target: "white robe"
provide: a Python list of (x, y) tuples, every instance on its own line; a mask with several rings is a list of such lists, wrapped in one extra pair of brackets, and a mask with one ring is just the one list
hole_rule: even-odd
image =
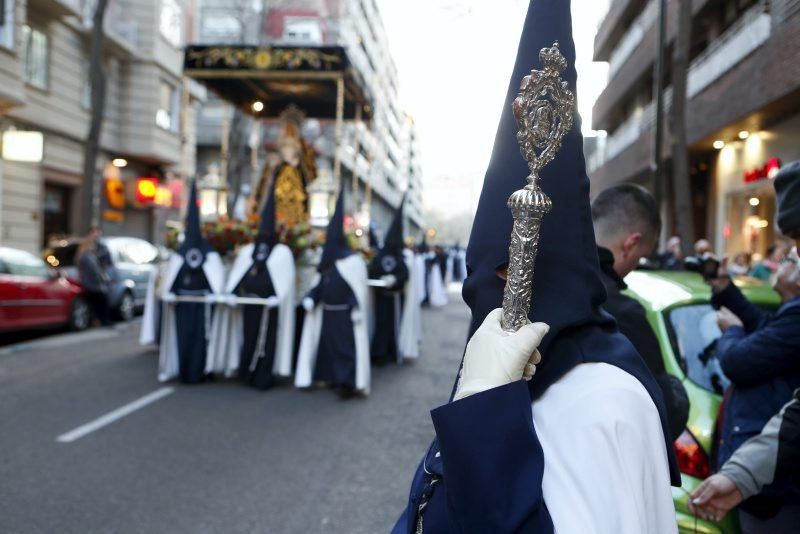
[[(161, 321), (161, 335), (159, 357), (158, 380), (164, 382), (172, 379), (178, 375), (179, 371), (178, 343), (175, 318), (175, 303), (163, 302)], [(202, 268), (210, 288), (210, 294), (219, 294), (223, 291), (225, 273), (224, 266), (218, 253), (209, 251), (206, 255)], [(170, 259), (161, 286), (161, 297), (169, 292), (184, 262), (184, 258), (179, 254), (173, 254)], [(206, 336), (210, 335), (210, 327), (206, 332)], [(206, 348), (207, 352), (210, 345), (206, 341)], [(208, 307), (215, 306), (209, 303)]]
[[(358, 306), (352, 313), (360, 315), (362, 320), (353, 322), (356, 358), (355, 386), (357, 391), (368, 395), (370, 388), (370, 350), (367, 319), (372, 312), (370, 306), (367, 265), (359, 254), (353, 254), (335, 263), (335, 268), (354, 293)], [(297, 366), (295, 377), (295, 387), (304, 388), (312, 385), (323, 320), (323, 307), (320, 301), (312, 311), (306, 312), (298, 355)], [(320, 277), (317, 273), (312, 287), (319, 283)]]
[(544, 395), (532, 404), (533, 420), (544, 454), (543, 494), (557, 534), (669, 534), (677, 531), (664, 438), (658, 412), (650, 396), (640, 382), (628, 373), (612, 365), (601, 363), (580, 364), (547, 389)]
[(446, 288), (444, 281), (443, 274), (439, 265), (438, 261), (434, 261), (432, 266), (428, 283), (428, 292), (429, 304), (433, 307), (441, 307), (447, 305), (448, 299)]
[[(291, 375), (295, 325), (295, 266), (292, 252), (286, 245), (278, 244), (273, 247), (265, 263), (277, 297), (279, 301), (276, 333), (277, 337), (273, 370), (273, 375), (287, 377)], [(241, 305), (234, 306), (220, 305), (214, 314), (205, 369), (207, 373), (219, 373), (229, 377), (234, 375), (238, 372), (244, 337), (243, 333), (244, 325)], [(254, 244), (248, 244), (240, 250), (228, 276), (225, 293), (231, 295), (253, 265)]]
[(421, 339), (421, 315), (419, 293), (420, 278), (413, 252), (404, 249), (403, 253), (409, 276), (404, 291), (404, 302), (400, 326), (400, 332), (398, 342), (400, 354), (405, 358), (418, 359)]
[(167, 263), (161, 263), (151, 271), (148, 281), (142, 319), (140, 328), (139, 345), (153, 345), (157, 343), (157, 323), (160, 315), (158, 311), (159, 300), (157, 292), (158, 290), (158, 281), (163, 275), (162, 271), (165, 270)]

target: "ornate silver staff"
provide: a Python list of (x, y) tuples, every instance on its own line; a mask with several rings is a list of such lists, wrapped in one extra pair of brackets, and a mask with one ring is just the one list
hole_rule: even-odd
[(513, 104), (513, 111), (519, 125), (517, 137), (523, 155), (527, 161), (531, 172), (527, 179), (527, 185), (510, 196), (508, 202), (514, 221), (509, 249), (509, 262), (503, 302), (502, 328), (507, 331), (516, 331), (529, 322), (528, 315), (531, 301), (535, 259), (537, 251), (542, 218), (550, 211), (552, 204), (550, 199), (541, 189), (539, 183), (541, 169), (553, 159), (560, 148), (563, 138), (572, 126), (575, 101), (575, 96), (560, 75), (567, 66), (567, 61), (560, 52), (558, 42), (551, 47), (542, 49), (539, 54), (544, 70), (532, 70), (530, 75), (523, 77), (519, 94)]

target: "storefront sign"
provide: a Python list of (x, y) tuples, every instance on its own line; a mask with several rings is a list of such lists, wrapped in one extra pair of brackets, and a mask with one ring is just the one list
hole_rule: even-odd
[(2, 156), (4, 160), (8, 161), (38, 163), (42, 161), (43, 157), (43, 152), (44, 140), (42, 132), (30, 131), (9, 130), (2, 133)]
[(172, 193), (170, 189), (166, 186), (158, 185), (157, 187), (154, 201), (157, 206), (169, 208), (172, 207), (173, 202)]
[(105, 178), (105, 193), (107, 202), (110, 207), (116, 209), (123, 209), (125, 206), (125, 189), (123, 181), (119, 178)]
[(781, 161), (777, 158), (771, 158), (763, 167), (744, 172), (744, 182), (747, 183), (755, 182), (760, 180), (773, 178), (781, 168)]
[(137, 203), (142, 206), (147, 206), (151, 205), (155, 202), (158, 188), (158, 179), (151, 177), (141, 177), (136, 179), (135, 190), (135, 199)]
[(103, 210), (103, 220), (111, 222), (122, 223), (124, 222), (124, 213), (120, 211), (110, 210)]

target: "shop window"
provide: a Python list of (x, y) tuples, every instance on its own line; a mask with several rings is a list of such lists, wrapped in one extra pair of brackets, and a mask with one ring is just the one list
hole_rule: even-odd
[(47, 89), (48, 83), (49, 53), (49, 44), (47, 35), (39, 30), (27, 25), (22, 25), (22, 57), (23, 73), (25, 81), (30, 84), (41, 89)]
[(0, 3), (0, 46), (9, 49), (14, 49), (14, 27), (16, 3), (14, 0), (6, 0)]
[(178, 131), (178, 118), (179, 110), (178, 91), (173, 85), (165, 81), (161, 81), (159, 92), (159, 107), (156, 114), (156, 124), (165, 130), (174, 131)]
[(182, 46), (183, 42), (183, 12), (182, 7), (178, 0), (162, 0), (161, 5), (159, 25), (160, 32), (164, 39), (176, 48)]
[(52, 238), (69, 235), (70, 231), (69, 222), (69, 214), (70, 188), (56, 185), (46, 184), (44, 189), (43, 208), (43, 220), (45, 244)]

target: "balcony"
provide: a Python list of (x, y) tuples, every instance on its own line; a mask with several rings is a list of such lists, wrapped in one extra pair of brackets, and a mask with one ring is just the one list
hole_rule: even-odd
[(35, 10), (36, 14), (48, 16), (55, 18), (60, 18), (72, 16), (79, 17), (81, 13), (81, 7), (80, 0), (29, 0), (28, 5), (28, 10)]
[(658, 13), (658, 6), (655, 0), (650, 0), (642, 11), (633, 22), (627, 32), (622, 37), (617, 45), (611, 52), (609, 58), (609, 78), (613, 76), (631, 55), (643, 40), (648, 30), (652, 27), (656, 20)]
[[(134, 55), (138, 47), (138, 24), (126, 7), (116, 0), (109, 0), (104, 19), (104, 27), (109, 46), (114, 52), (124, 55)], [(84, 0), (82, 11), (83, 28), (89, 33), (93, 24), (93, 17), (97, 0)]]
[(716, 40), (692, 62), (687, 82), (687, 96), (691, 99), (702, 91), (753, 52), (769, 39), (771, 32), (771, 16), (765, 12), (765, 6), (760, 4), (755, 6), (747, 12), (731, 27)]
[[(593, 111), (592, 126), (594, 130), (608, 130), (615, 122), (615, 114), (618, 110), (619, 104), (630, 98), (631, 94), (652, 71), (656, 54), (657, 12), (653, 16), (653, 21), (649, 28), (645, 28), (642, 36), (634, 47), (629, 46), (625, 61), (616, 61), (616, 71), (595, 103)], [(674, 40), (677, 29), (677, 2), (673, 1), (668, 3), (666, 26), (667, 30), (666, 40), (667, 46)], [(694, 18), (698, 15), (710, 0), (692, 0), (692, 9)], [(597, 53), (594, 58), (599, 59)]]

